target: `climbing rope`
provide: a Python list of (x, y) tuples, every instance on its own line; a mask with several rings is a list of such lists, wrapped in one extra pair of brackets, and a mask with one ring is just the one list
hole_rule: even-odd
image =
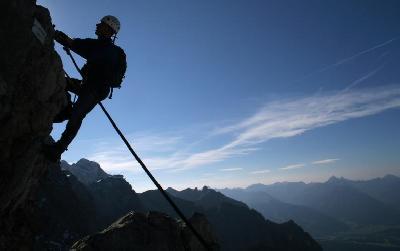
[[(202, 237), (188, 220), (178, 207), (169, 196), (151, 173), (143, 162), (133, 149), (130, 144), (116, 124), (108, 112), (99, 100), (98, 104), (101, 108), (110, 122), (117, 133), (121, 138), (129, 150), (136, 160), (141, 166), (146, 173), (164, 197), (169, 203), (179, 216), (185, 223), (190, 229), (206, 250), (212, 250), (207, 243)], [(83, 75), (75, 60), (70, 51), (68, 47), (64, 47), (64, 49), (71, 59), (75, 67), (83, 78)]]

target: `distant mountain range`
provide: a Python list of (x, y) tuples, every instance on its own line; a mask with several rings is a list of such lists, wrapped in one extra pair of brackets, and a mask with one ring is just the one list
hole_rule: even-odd
[(400, 205), (400, 196), (395, 192), (400, 190), (400, 178), (393, 175), (386, 175), (388, 176), (367, 181), (353, 181), (342, 178), (332, 177), (325, 183), (312, 183), (306, 184), (302, 182), (286, 182), (269, 185), (258, 184), (252, 185), (242, 190), (250, 192), (263, 192), (286, 203), (303, 206), (316, 210), (324, 214), (350, 224), (363, 225), (396, 225), (400, 224), (400, 210), (396, 205)]
[[(354, 181), (342, 178), (332, 177), (325, 183), (283, 182), (269, 185), (255, 184), (243, 189), (226, 189), (214, 190), (207, 187), (178, 191), (172, 188), (165, 189), (188, 218), (197, 211), (205, 215), (215, 232), (222, 250), (322, 250), (307, 232), (320, 240), (326, 250), (342, 250), (340, 247), (350, 250), (389, 250), (400, 246), (400, 216), (399, 212), (400, 198), (397, 192), (400, 187), (400, 178), (393, 175), (366, 181)], [(176, 213), (157, 190), (136, 193), (122, 175), (110, 175), (103, 171), (97, 163), (83, 159), (74, 164), (62, 163), (63, 170), (51, 170), (46, 179), (42, 181), (38, 200), (43, 222), (48, 222), (43, 228), (43, 235), (38, 236), (38, 248), (53, 248), (54, 243), (62, 247), (68, 247), (80, 237), (103, 229), (132, 210), (138, 212), (159, 211), (177, 218)], [(385, 246), (389, 241), (389, 246), (378, 249), (374, 248)]]
[(274, 198), (265, 192), (259, 191), (247, 191), (243, 189), (222, 189), (221, 192), (227, 196), (246, 203), (247, 205), (261, 213), (265, 218), (275, 222), (285, 222), (289, 220), (293, 220), (301, 226), (308, 232), (309, 232), (315, 237), (324, 236), (348, 230), (349, 228), (346, 224), (332, 217), (326, 215), (314, 209), (308, 207), (286, 203)]
[[(86, 235), (102, 230), (118, 219), (131, 211), (142, 212), (156, 211), (163, 212), (176, 218), (176, 214), (157, 190), (137, 194), (121, 175), (110, 175), (105, 173), (97, 163), (83, 159), (73, 166), (63, 163), (63, 169), (53, 169), (41, 183), (37, 200), (40, 216), (39, 222), (46, 222), (41, 227), (41, 235), (37, 236), (36, 249), (66, 250), (76, 241)], [(166, 190), (188, 218), (197, 212), (205, 215), (217, 237), (221, 250), (271, 250), (282, 251), (286, 250), (311, 251), (322, 250), (318, 243), (295, 222), (289, 221), (279, 224), (267, 220), (258, 212), (249, 208), (246, 204), (230, 198), (205, 186), (202, 190), (188, 189), (180, 192), (170, 188)]]
[(400, 210), (400, 178), (396, 176), (392, 175), (387, 175), (382, 178), (376, 178), (371, 180), (363, 181), (353, 181), (342, 179), (347, 183), (353, 186), (363, 192), (367, 194), (373, 198), (395, 207)]
[[(224, 250), (319, 250), (319, 247), (315, 245), (310, 236), (306, 233), (296, 224), (292, 220), (281, 224), (277, 224), (266, 219), (258, 212), (249, 208), (246, 204), (227, 197), (221, 193), (203, 186), (203, 190), (193, 189), (186, 189), (180, 192), (169, 187), (166, 191), (176, 198), (192, 202), (191, 206), (200, 212), (205, 214), (213, 227)], [(303, 240), (310, 240), (309, 244), (305, 244)], [(159, 196), (160, 202), (164, 199)], [(153, 191), (158, 195), (159, 191)], [(146, 199), (141, 200), (146, 202)]]
[(229, 197), (245, 203), (262, 214), (266, 218), (278, 222), (292, 219), (319, 240), (325, 250), (331, 251), (342, 250), (380, 250), (400, 250), (400, 192), (400, 178), (393, 175), (386, 175), (385, 177), (362, 181), (355, 181), (342, 178), (332, 177), (324, 183), (282, 182), (269, 185), (255, 184), (243, 189), (224, 189), (218, 190)]

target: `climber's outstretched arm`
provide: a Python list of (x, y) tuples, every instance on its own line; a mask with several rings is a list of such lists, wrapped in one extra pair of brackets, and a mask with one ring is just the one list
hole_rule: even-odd
[(54, 38), (57, 42), (66, 47), (69, 48), (72, 46), (73, 42), (73, 40), (66, 35), (66, 34), (61, 31), (56, 30), (54, 36)]

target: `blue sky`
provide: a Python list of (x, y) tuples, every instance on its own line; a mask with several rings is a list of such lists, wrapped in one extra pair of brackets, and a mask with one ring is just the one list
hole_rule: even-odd
[[(220, 0), (186, 1), (182, 0), (112, 1), (56, 1), (40, 0), (39, 4), (49, 7), (55, 27), (73, 37), (94, 37), (95, 24), (104, 15), (111, 14), (120, 18), (122, 25), (117, 44), (125, 49), (128, 59), (128, 69), (122, 89), (115, 91), (113, 99), (103, 102), (136, 150), (164, 187), (181, 188), (208, 185), (215, 187), (238, 187), (260, 182), (267, 183), (282, 181), (324, 181), (332, 175), (363, 179), (380, 176), (390, 173), (400, 175), (400, 17), (398, 13), (400, 1), (244, 1)], [(133, 160), (99, 108), (87, 116), (77, 137), (63, 157), (71, 163), (84, 157), (97, 162), (109, 173), (122, 173), (137, 192), (155, 188)], [(56, 45), (66, 70), (73, 75), (78, 75), (61, 48)], [(53, 135), (57, 139), (64, 128), (63, 124), (54, 126)]]

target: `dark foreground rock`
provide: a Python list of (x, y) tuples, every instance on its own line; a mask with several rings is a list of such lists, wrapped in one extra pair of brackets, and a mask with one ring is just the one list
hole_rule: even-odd
[[(93, 251), (96, 250), (125, 250), (146, 251), (150, 250), (155, 251), (169, 250), (184, 251), (203, 251), (204, 249), (191, 232), (184, 224), (172, 218), (165, 214), (156, 212), (150, 212), (146, 214), (131, 212), (114, 223), (102, 232), (86, 237), (74, 244), (71, 250)], [(209, 244), (212, 250), (219, 250), (216, 239), (212, 233), (211, 228), (205, 217), (199, 214), (196, 214), (189, 220)]]
[[(51, 164), (43, 158), (40, 152), (43, 140), (48, 137), (51, 130), (53, 118), (66, 102), (64, 90), (65, 82), (64, 75), (60, 58), (54, 49), (53, 35), (54, 31), (48, 10), (36, 5), (35, 1), (29, 0), (1, 0), (0, 5), (1, 14), (0, 27), (0, 183), (0, 250), (22, 249), (31, 247), (36, 224), (32, 219), (33, 195), (39, 181)], [(40, 39), (34, 35), (33, 30), (38, 30), (39, 24), (41, 28)]]

